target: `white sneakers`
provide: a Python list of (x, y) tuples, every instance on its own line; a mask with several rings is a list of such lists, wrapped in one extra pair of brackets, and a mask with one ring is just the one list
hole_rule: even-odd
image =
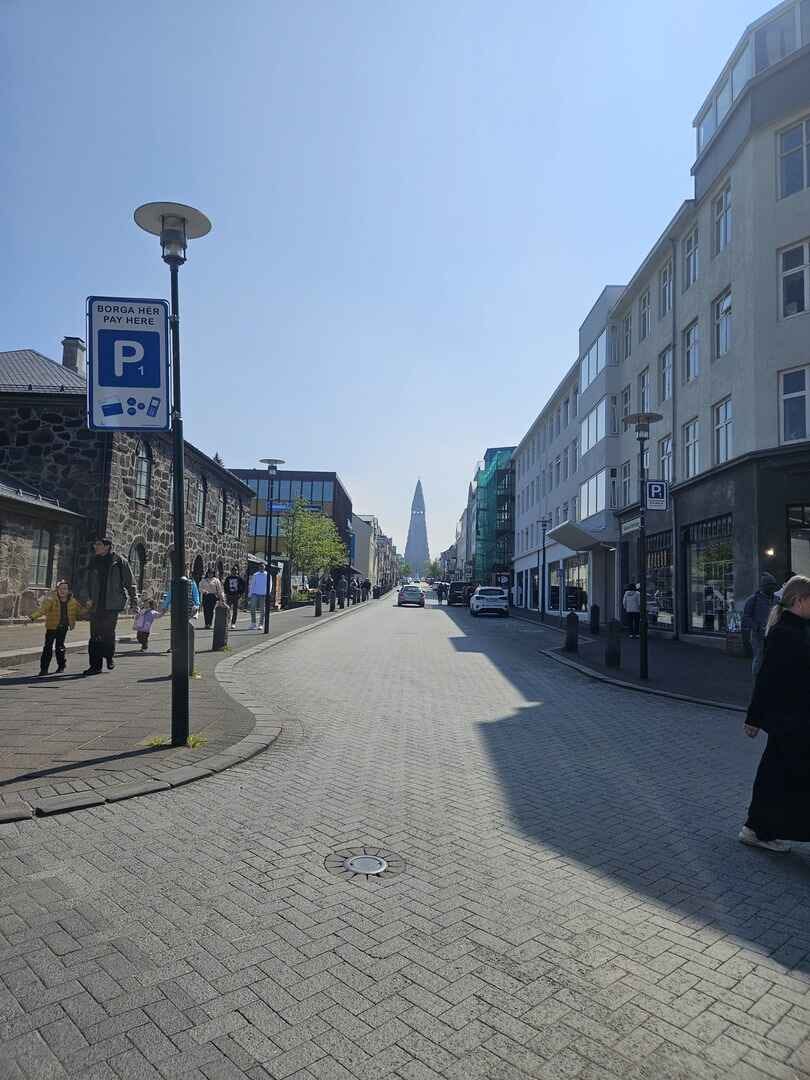
[(791, 851), (791, 846), (788, 842), (781, 840), (761, 840), (754, 831), (747, 826), (743, 826), (740, 831), (739, 836), (739, 840), (745, 844), (762, 848), (773, 852), (784, 853)]

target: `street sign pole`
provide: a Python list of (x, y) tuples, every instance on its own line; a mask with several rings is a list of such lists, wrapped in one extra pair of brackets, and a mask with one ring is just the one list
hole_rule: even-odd
[(186, 574), (185, 498), (184, 471), (184, 444), (181, 393), (179, 327), (179, 304), (178, 265), (173, 263), (170, 267), (171, 299), (170, 328), (171, 332), (173, 381), (172, 431), (173, 435), (174, 555), (174, 560), (171, 605), (171, 638), (172, 642), (171, 661), (171, 741), (173, 746), (186, 745), (189, 734), (189, 615), (190, 584)]
[(648, 676), (647, 571), (646, 542), (646, 478), (644, 464), (646, 439), (640, 437), (639, 445), (640, 506), (638, 551), (639, 563), (640, 601), (639, 637), (640, 651), (640, 678), (646, 680)]

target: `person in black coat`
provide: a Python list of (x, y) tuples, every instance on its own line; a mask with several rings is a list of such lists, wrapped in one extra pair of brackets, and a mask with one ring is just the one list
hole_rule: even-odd
[(773, 851), (785, 852), (790, 849), (789, 841), (810, 841), (810, 578), (796, 575), (786, 585), (778, 604), (771, 612), (766, 633), (763, 663), (757, 676), (745, 723), (745, 733), (753, 738), (762, 730), (766, 732), (768, 741), (757, 771), (747, 820), (739, 835), (741, 842)]

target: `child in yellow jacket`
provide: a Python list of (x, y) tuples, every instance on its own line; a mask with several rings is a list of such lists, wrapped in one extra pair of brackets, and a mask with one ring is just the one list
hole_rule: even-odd
[(78, 615), (83, 611), (83, 607), (72, 595), (69, 583), (65, 580), (59, 580), (52, 595), (44, 600), (39, 607), (30, 617), (32, 621), (44, 616), (46, 632), (43, 650), (41, 655), (39, 676), (47, 675), (55, 645), (58, 673), (64, 672), (66, 665), (65, 638), (69, 629), (73, 629)]

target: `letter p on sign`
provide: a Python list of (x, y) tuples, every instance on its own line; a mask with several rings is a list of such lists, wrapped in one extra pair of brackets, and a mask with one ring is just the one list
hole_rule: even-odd
[(144, 348), (140, 343), (126, 340), (115, 340), (114, 345), (114, 373), (116, 378), (122, 378), (124, 371), (124, 364), (140, 364), (144, 356)]
[(151, 331), (117, 330), (103, 329), (98, 331), (98, 386), (103, 387), (121, 387), (137, 389), (159, 388), (161, 384), (161, 344), (160, 333)]

